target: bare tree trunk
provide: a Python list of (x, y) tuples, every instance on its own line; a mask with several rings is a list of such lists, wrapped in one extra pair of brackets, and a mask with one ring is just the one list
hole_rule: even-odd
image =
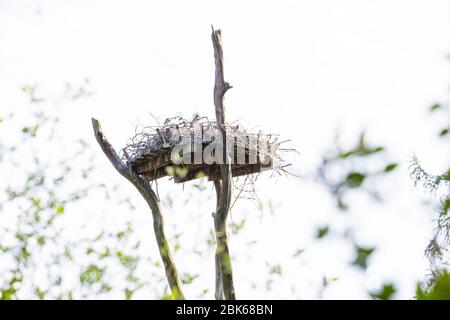
[[(230, 84), (224, 81), (223, 60), (223, 55), (220, 30), (215, 30), (212, 26), (212, 39), (214, 51), (215, 67), (214, 104), (218, 129), (222, 137), (222, 150), (223, 160), (220, 165), (221, 177), (221, 181), (215, 183), (217, 195), (217, 207), (214, 216), (214, 221), (216, 244), (216, 300), (223, 297), (227, 300), (235, 300), (235, 295), (232, 272), (231, 257), (229, 252), (226, 226), (226, 220), (230, 209), (231, 197), (231, 184), (232, 180), (231, 167), (226, 145), (227, 138), (224, 126), (226, 122), (225, 117), (225, 111), (223, 101), (226, 91), (231, 88)], [(218, 279), (222, 278), (221, 287)]]
[[(218, 300), (224, 300), (223, 282), (223, 278), (221, 270), (220, 261), (219, 255), (216, 249), (215, 260), (215, 270), (216, 274), (215, 291), (215, 299)], [(216, 211), (219, 205), (221, 193), (221, 180), (216, 180), (218, 181), (214, 181), (214, 185), (216, 193), (216, 198), (217, 200), (216, 207)], [(216, 235), (216, 243), (218, 243), (217, 237)], [(214, 213), (213, 217), (216, 214)], [(216, 234), (217, 235), (217, 231)]]
[(148, 181), (139, 176), (139, 174), (129, 166), (121, 160), (112, 146), (104, 135), (98, 120), (92, 118), (92, 123), (96, 139), (104, 153), (117, 171), (134, 185), (144, 198), (152, 211), (154, 230), (160, 254), (165, 270), (166, 277), (168, 281), (172, 294), (175, 299), (184, 299), (184, 297), (181, 286), (175, 263), (172, 256), (165, 233), (164, 227), (164, 223), (159, 200), (157, 196), (151, 187)]

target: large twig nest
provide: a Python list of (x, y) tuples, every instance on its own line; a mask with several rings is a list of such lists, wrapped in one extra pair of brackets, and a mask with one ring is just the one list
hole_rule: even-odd
[[(193, 120), (187, 120), (181, 117), (168, 118), (160, 125), (137, 128), (135, 134), (126, 147), (122, 149), (122, 157), (142, 176), (151, 181), (167, 176), (173, 176), (176, 183), (183, 182), (206, 176), (211, 180), (220, 180), (220, 169), (218, 164), (221, 158), (217, 155), (219, 148), (214, 148), (219, 143), (217, 125), (216, 121), (210, 121), (205, 117), (194, 115)], [(246, 130), (239, 124), (224, 125), (226, 133), (228, 153), (230, 158), (233, 177), (257, 173), (268, 170), (282, 170), (285, 166), (280, 156), (282, 151), (288, 149), (281, 149), (276, 135), (250, 132)]]

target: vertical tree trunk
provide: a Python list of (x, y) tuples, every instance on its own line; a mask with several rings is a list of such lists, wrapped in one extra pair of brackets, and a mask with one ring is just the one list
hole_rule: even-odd
[[(215, 182), (215, 186), (217, 195), (217, 207), (214, 216), (214, 221), (216, 244), (216, 299), (223, 297), (228, 300), (235, 300), (235, 295), (232, 271), (231, 257), (229, 252), (226, 225), (226, 220), (230, 209), (231, 197), (231, 184), (232, 180), (231, 171), (231, 164), (227, 150), (227, 138), (225, 126), (226, 121), (223, 101), (226, 91), (232, 87), (224, 80), (223, 61), (223, 55), (220, 30), (215, 30), (212, 26), (212, 39), (214, 51), (215, 65), (214, 103), (215, 109), (217, 126), (222, 138), (221, 144), (223, 159), (220, 165), (221, 179), (219, 182)], [(222, 278), (221, 285), (218, 280)]]

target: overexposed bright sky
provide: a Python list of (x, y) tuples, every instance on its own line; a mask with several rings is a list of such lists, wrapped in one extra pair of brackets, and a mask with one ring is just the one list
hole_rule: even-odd
[[(389, 157), (401, 163), (387, 191), (388, 204), (375, 204), (367, 199), (356, 199), (350, 218), (336, 215), (333, 200), (320, 187), (300, 178), (269, 179), (269, 174), (260, 175), (260, 197), (281, 204), (274, 215), (267, 214), (248, 225), (240, 236), (231, 240), (231, 249), (236, 258), (234, 266), (238, 298), (315, 298), (323, 275), (340, 278), (325, 293), (325, 298), (367, 298), (367, 290), (379, 287), (384, 281), (394, 281), (399, 287), (397, 298), (412, 298), (417, 281), (424, 278), (428, 266), (423, 251), (431, 232), (430, 212), (419, 205), (423, 194), (414, 188), (409, 178), (407, 164), (409, 157), (415, 152), (429, 170), (439, 172), (448, 166), (449, 154), (435, 139), (435, 124), (446, 119), (433, 119), (426, 114), (427, 107), (436, 101), (449, 101), (450, 68), (446, 57), (450, 52), (450, 1), (200, 1), (0, 0), (0, 112), (7, 112), (23, 104), (25, 98), (20, 91), (21, 85), (37, 83), (43, 95), (59, 93), (66, 82), (77, 84), (89, 77), (94, 96), (65, 110), (65, 140), (70, 141), (82, 137), (94, 145), (90, 117), (98, 117), (113, 144), (119, 149), (133, 133), (135, 124), (152, 122), (151, 114), (164, 118), (179, 114), (189, 117), (195, 112), (213, 117), (212, 95), (214, 64), (210, 37), (211, 24), (222, 30), (225, 61), (225, 78), (235, 87), (226, 94), (227, 119), (239, 120), (246, 126), (278, 133), (302, 153), (292, 163), (295, 173), (305, 175), (317, 165), (321, 153), (331, 144), (337, 128), (341, 129), (344, 144), (351, 145), (362, 128), (367, 130), (370, 141), (390, 146)], [(353, 253), (336, 238), (317, 245), (311, 239), (317, 225), (326, 223), (341, 225), (348, 223), (355, 227), (358, 241), (378, 248), (365, 274), (348, 265)], [(250, 289), (249, 277), (261, 282), (267, 270), (266, 261), (282, 264), (285, 275), (271, 292)], [(200, 221), (187, 221), (187, 233), (201, 226), (207, 235), (214, 199), (201, 205), (205, 217)], [(98, 150), (98, 162), (107, 178), (122, 184), (128, 184), (116, 174)], [(192, 261), (192, 257), (176, 257), (181, 269), (186, 261), (201, 273), (212, 274), (214, 266)], [(252, 206), (241, 204), (233, 215), (251, 215)], [(127, 190), (145, 212), (146, 206), (130, 185)], [(260, 241), (252, 250), (239, 251), (251, 238)], [(291, 258), (298, 247), (307, 248), (301, 260)], [(160, 188), (181, 192), (181, 187), (165, 182)], [(150, 215), (145, 215), (141, 231), (151, 227)], [(152, 237), (148, 243), (156, 251)], [(188, 210), (199, 210), (193, 204)]]

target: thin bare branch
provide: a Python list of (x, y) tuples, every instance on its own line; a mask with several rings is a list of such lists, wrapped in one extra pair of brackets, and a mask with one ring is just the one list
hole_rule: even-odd
[(175, 263), (172, 256), (165, 233), (163, 217), (161, 211), (160, 202), (158, 197), (151, 187), (148, 181), (139, 176), (133, 168), (122, 161), (103, 133), (99, 121), (93, 118), (92, 123), (96, 139), (105, 155), (120, 174), (132, 183), (145, 199), (150, 208), (152, 213), (154, 230), (161, 258), (164, 264), (165, 272), (172, 294), (175, 299), (184, 299), (184, 297), (181, 286)]

